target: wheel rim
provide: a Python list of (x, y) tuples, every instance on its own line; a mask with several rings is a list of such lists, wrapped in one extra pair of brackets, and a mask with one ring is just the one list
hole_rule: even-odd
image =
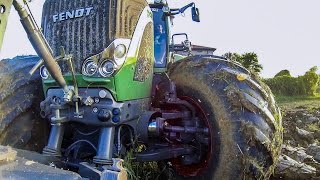
[(209, 165), (209, 163), (212, 157), (212, 140), (211, 136), (212, 132), (212, 128), (206, 113), (199, 103), (192, 98), (188, 96), (181, 96), (179, 98), (188, 102), (193, 105), (193, 106), (196, 110), (198, 116), (207, 128), (209, 128), (208, 140), (209, 142), (207, 148), (206, 154), (204, 156), (201, 160), (201, 162), (197, 164), (185, 165), (181, 163), (180, 159), (176, 158), (171, 161), (172, 165), (175, 170), (179, 175), (192, 177), (200, 175), (203, 171), (207, 169)]

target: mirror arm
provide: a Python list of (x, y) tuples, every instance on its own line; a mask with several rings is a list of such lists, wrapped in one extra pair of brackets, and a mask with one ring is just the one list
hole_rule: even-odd
[(182, 13), (188, 9), (189, 8), (195, 6), (195, 2), (194, 4), (193, 2), (183, 7), (179, 10), (180, 12), (181, 13)]
[(184, 13), (188, 8), (193, 7), (195, 6), (195, 2), (194, 4), (193, 2), (179, 9), (170, 9), (170, 13), (169, 11), (168, 15), (176, 15), (182, 13)]

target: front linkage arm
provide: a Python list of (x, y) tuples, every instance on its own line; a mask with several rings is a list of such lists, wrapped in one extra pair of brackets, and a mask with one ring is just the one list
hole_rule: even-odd
[(31, 16), (27, 11), (17, 0), (13, 0), (13, 5), (16, 10), (20, 16), (21, 22), (27, 34), (29, 39), (35, 50), (41, 59), (43, 59), (44, 63), (47, 68), (49, 72), (58, 84), (59, 84), (66, 94), (70, 94), (70, 90), (67, 85), (65, 80), (59, 68), (57, 63), (54, 58), (51, 50), (41, 31), (36, 24), (36, 23)]
[(41, 31), (36, 24), (36, 23), (26, 9), (16, 0), (0, 0), (0, 50), (1, 47), (7, 23), (10, 10), (12, 5), (13, 5), (16, 10), (20, 16), (21, 22), (27, 34), (29, 39), (35, 50), (41, 59), (43, 59), (45, 65), (52, 76), (55, 80), (61, 87), (64, 90), (65, 94), (71, 96), (72, 94), (71, 90), (69, 89), (63, 76), (54, 58), (51, 50)]

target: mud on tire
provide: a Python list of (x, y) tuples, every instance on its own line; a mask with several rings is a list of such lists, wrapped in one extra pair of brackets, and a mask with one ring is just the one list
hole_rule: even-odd
[(20, 56), (12, 59), (0, 60), (0, 136), (0, 144), (4, 145), (8, 145), (13, 147), (31, 150), (41, 150), (47, 139), (48, 127), (46, 122), (39, 116), (40, 109), (39, 107), (40, 103), (43, 99), (43, 94), (40, 76), (38, 70), (33, 76), (29, 77), (28, 72), (39, 59), (37, 56)]
[[(209, 122), (209, 126), (211, 133), (211, 143), (210, 158), (203, 161), (208, 161), (207, 167), (198, 173), (196, 177), (188, 177), (194, 179), (268, 179), (273, 172), (275, 164), (280, 153), (282, 141), (282, 127), (281, 116), (278, 108), (269, 89), (256, 78), (252, 77), (248, 71), (239, 65), (218, 57), (208, 57), (194, 56), (172, 64), (169, 69), (169, 77), (176, 83), (178, 96), (188, 96), (197, 101), (204, 111)], [(186, 175), (177, 170), (177, 180)]]

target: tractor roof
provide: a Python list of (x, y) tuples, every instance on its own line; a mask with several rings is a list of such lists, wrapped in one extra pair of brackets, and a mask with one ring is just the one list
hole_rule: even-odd
[(147, 4), (167, 4), (167, 0), (145, 0), (149, 3)]

